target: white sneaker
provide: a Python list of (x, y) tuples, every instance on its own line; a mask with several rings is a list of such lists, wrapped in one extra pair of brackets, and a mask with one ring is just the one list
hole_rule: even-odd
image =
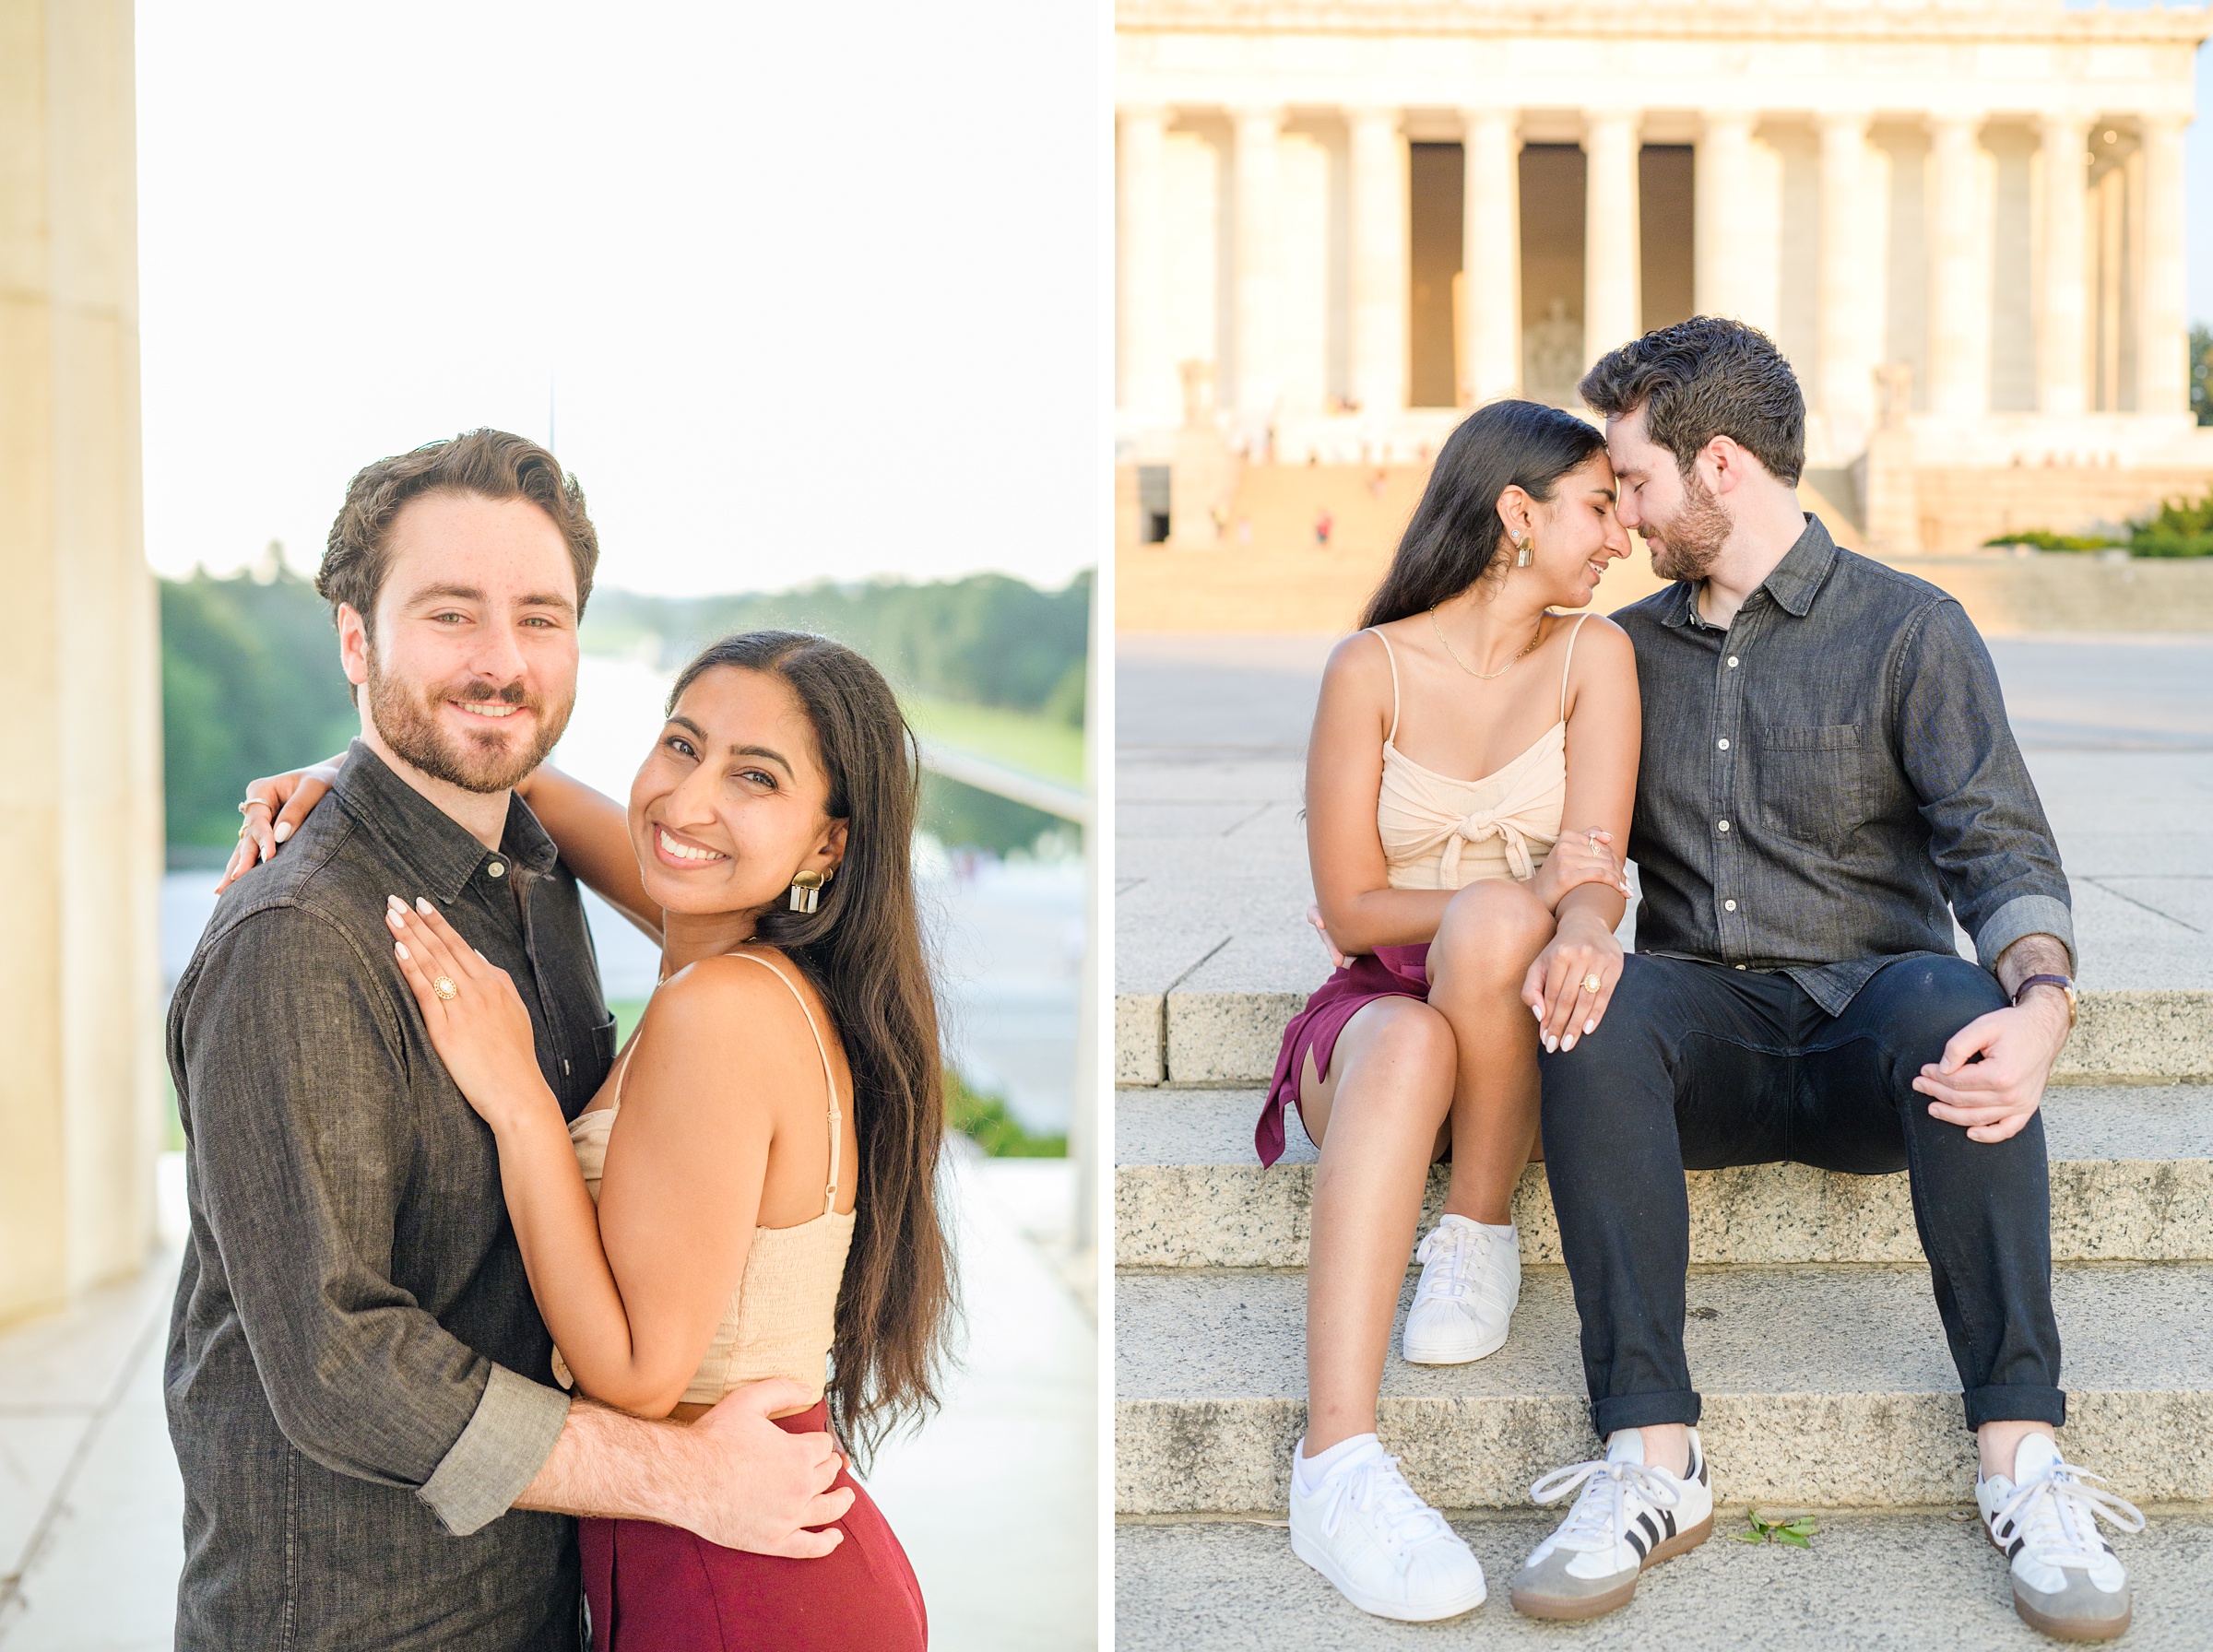
[(1643, 1569), (1694, 1548), (1711, 1533), (1712, 1502), (1708, 1468), (1696, 1429), (1689, 1431), (1689, 1458), (1685, 1477), (1643, 1463), (1642, 1435), (1636, 1430), (1619, 1431), (1611, 1438), (1607, 1458), (1559, 1469), (1533, 1484), (1532, 1494), (1539, 1504), (1556, 1502), (1580, 1484), (1582, 1492), (1563, 1525), (1533, 1552), (1510, 1582), (1510, 1602), (1522, 1614), (1542, 1619), (1574, 1620), (1594, 1617), (1628, 1603)]
[(1509, 1226), (1505, 1233), (1457, 1215), (1446, 1214), (1422, 1241), (1414, 1255), (1425, 1265), (1402, 1334), (1402, 1355), (1408, 1363), (1447, 1364), (1473, 1362), (1497, 1351), (1507, 1339), (1510, 1317), (1518, 1303), (1520, 1278), (1518, 1238)]
[(1290, 1528), (1294, 1553), (1330, 1580), (1354, 1605), (1377, 1616), (1424, 1622), (1456, 1616), (1483, 1604), (1487, 1591), (1480, 1564), (1445, 1520), (1404, 1482), (1394, 1458), (1371, 1440), (1363, 1449), (1336, 1464), (1312, 1491), (1302, 1493), (1296, 1455), (1304, 1451), (1304, 1440), (1296, 1449), (1290, 1504)]
[(2141, 1532), (2147, 1521), (2138, 1510), (2113, 1493), (2084, 1483), (2103, 1479), (2062, 1460), (2056, 1444), (2049, 1435), (2030, 1434), (2017, 1447), (2014, 1476), (1977, 1476), (1977, 1501), (1990, 1540), (2009, 1557), (2016, 1613), (2030, 1626), (2060, 1639), (2112, 1639), (2130, 1626), (2133, 1603), (2125, 1570), (2097, 1528), (2101, 1518), (2121, 1531)]

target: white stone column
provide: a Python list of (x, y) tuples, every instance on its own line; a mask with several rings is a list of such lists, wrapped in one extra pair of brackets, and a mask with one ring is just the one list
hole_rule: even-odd
[(1878, 356), (1879, 290), (1867, 243), (1873, 229), (1866, 209), (1866, 138), (1870, 118), (1863, 112), (1823, 115), (1819, 123), (1820, 185), (1818, 402), (1828, 418), (1830, 441), (1854, 450), (1871, 427), (1875, 407), (1874, 371)]
[(1927, 222), (1931, 253), (1928, 324), (1929, 378), (1927, 406), (1933, 413), (1978, 417), (1988, 410), (1992, 313), (1989, 299), (1995, 220), (1987, 207), (1978, 165), (1979, 116), (1943, 115), (1931, 119)]
[(1639, 175), (1639, 116), (1637, 112), (1610, 109), (1587, 113), (1583, 147), (1587, 156), (1584, 326), (1584, 353), (1586, 368), (1605, 352), (1640, 335), (1640, 249)]
[(1518, 111), (1485, 108), (1463, 112), (1463, 279), (1466, 303), (1463, 323), (1470, 334), (1465, 350), (1466, 393), (1473, 405), (1519, 393), (1521, 373), (1521, 249), (1519, 183), (1520, 124)]
[(8, 1145), (8, 1187), (0, 1197), (0, 1322), (61, 1303), (74, 1290), (141, 1268), (153, 1241), (153, 1162), (161, 1127), (158, 916), (162, 840), (159, 643), (153, 584), (144, 559), (140, 491), (133, 12), (127, 0), (0, 0), (0, 569), (8, 596), (0, 618), (0, 879), (8, 894), (0, 914), (0, 1139)]
[(1751, 255), (1746, 230), (1754, 218), (1749, 209), (1753, 188), (1752, 132), (1756, 118), (1748, 112), (1730, 111), (1707, 112), (1694, 155), (1694, 301), (1698, 313), (1744, 319), (1754, 307), (1750, 292)]
[(2088, 302), (2086, 219), (2088, 121), (2075, 114), (2051, 114), (2040, 120), (2043, 183), (2042, 239), (2037, 339), (2038, 409), (2048, 414), (2077, 414), (2087, 408)]
[(1395, 109), (1359, 109), (1347, 112), (1350, 183), (1349, 374), (1353, 395), (1366, 413), (1390, 415), (1406, 408), (1409, 369), (1408, 151), (1402, 132), (1402, 112)]
[(1280, 141), (1284, 114), (1280, 108), (1240, 109), (1233, 116), (1233, 166), (1235, 198), (1235, 296), (1234, 359), (1236, 407), (1249, 420), (1263, 420), (1272, 414), (1281, 392), (1279, 346), (1281, 304)]
[(2136, 360), (2136, 411), (2164, 415), (2186, 414), (2188, 408), (2187, 323), (2184, 258), (2186, 211), (2183, 175), (2183, 122), (2178, 116), (2145, 116), (2140, 124), (2144, 171), (2143, 269), (2136, 313), (2140, 330)]
[(1167, 339), (1164, 146), (1168, 112), (1154, 105), (1132, 105), (1120, 110), (1118, 154), (1121, 407), (1167, 427), (1178, 423), (1181, 403), (1180, 388)]

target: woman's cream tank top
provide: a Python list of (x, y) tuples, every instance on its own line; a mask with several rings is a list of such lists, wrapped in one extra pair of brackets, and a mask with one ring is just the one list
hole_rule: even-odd
[(1494, 773), (1472, 781), (1439, 774), (1405, 757), (1394, 745), (1400, 713), (1399, 678), (1389, 639), (1379, 630), (1374, 631), (1387, 651), (1393, 687), (1393, 714), (1384, 745), (1378, 822), (1391, 888), (1456, 890), (1479, 879), (1508, 877), (1525, 881), (1533, 877), (1562, 831), (1566, 778), (1566, 693), (1575, 642), (1587, 614), (1576, 617), (1562, 670), (1559, 720), (1525, 750)]
[[(821, 1057), (828, 1094), (829, 1174), (822, 1215), (787, 1228), (756, 1227), (739, 1288), (728, 1303), (700, 1366), (679, 1403), (712, 1404), (738, 1387), (774, 1376), (788, 1376), (807, 1386), (813, 1399), (822, 1397), (834, 1329), (834, 1312), (857, 1214), (835, 1211), (842, 1136), (837, 1088), (823, 1039), (805, 998), (783, 971), (757, 954), (731, 953), (769, 970), (793, 993), (808, 1021)], [(568, 1128), (588, 1192), (598, 1201), (609, 1139), (621, 1103), (621, 1086), (636, 1047), (634, 1040), (619, 1073), (613, 1105), (580, 1114)], [(574, 1386), (573, 1376), (557, 1349), (552, 1371), (563, 1387)]]

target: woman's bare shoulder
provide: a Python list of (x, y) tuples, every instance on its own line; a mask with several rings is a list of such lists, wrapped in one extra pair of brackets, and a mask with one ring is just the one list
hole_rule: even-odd
[(1624, 673), (1633, 680), (1636, 669), (1634, 644), (1627, 632), (1609, 617), (1599, 613), (1585, 616), (1579, 624), (1571, 620), (1568, 623), (1575, 626), (1573, 672), (1580, 678), (1588, 667), (1596, 675), (1615, 679)]
[[(808, 1027), (811, 1020), (833, 1048), (834, 1037), (813, 989), (795, 964), (774, 948), (751, 948), (701, 960), (676, 973), (657, 989), (647, 1008), (637, 1036), (645, 1066), (700, 1079), (740, 1080), (781, 1075), (787, 1066), (819, 1071), (819, 1062)], [(713, 1089), (729, 1088), (717, 1080)]]

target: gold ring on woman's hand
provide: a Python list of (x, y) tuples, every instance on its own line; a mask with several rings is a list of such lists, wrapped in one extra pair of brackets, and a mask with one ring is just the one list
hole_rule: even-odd
[(443, 1000), (450, 1001), (457, 997), (457, 986), (450, 977), (441, 975), (432, 980), (432, 989), (436, 997)]
[(241, 802), (237, 807), (242, 815), (256, 807), (270, 808), (274, 813), (274, 805), (268, 800), (249, 796)]
[(1586, 991), (1594, 994), (1600, 991), (1603, 985), (1603, 977), (1595, 971), (1584, 977), (1581, 985)]

